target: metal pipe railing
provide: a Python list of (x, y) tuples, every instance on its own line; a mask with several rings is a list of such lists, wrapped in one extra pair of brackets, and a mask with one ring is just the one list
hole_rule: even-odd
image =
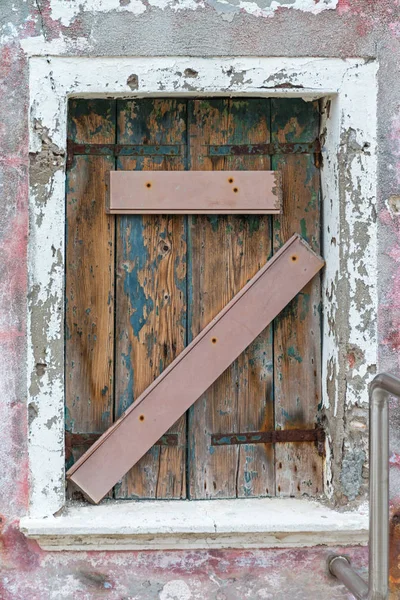
[(369, 585), (351, 568), (349, 559), (342, 555), (332, 555), (327, 559), (330, 572), (341, 581), (358, 600), (387, 600), (388, 596), (389, 564), (389, 411), (388, 398), (392, 395), (400, 397), (400, 379), (389, 374), (380, 374), (374, 378), (369, 388), (369, 396), (370, 400), (369, 447), (370, 480), (369, 487)]

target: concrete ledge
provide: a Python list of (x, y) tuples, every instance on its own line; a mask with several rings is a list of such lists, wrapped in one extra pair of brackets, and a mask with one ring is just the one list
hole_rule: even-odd
[(365, 545), (368, 541), (368, 511), (340, 513), (315, 502), (295, 499), (246, 499), (241, 500), (186, 501), (127, 501), (103, 503), (99, 506), (73, 506), (66, 508), (62, 515), (44, 518), (24, 517), (20, 523), (21, 530), (27, 537), (35, 539), (44, 550), (133, 550), (156, 549), (309, 547), (320, 545)]

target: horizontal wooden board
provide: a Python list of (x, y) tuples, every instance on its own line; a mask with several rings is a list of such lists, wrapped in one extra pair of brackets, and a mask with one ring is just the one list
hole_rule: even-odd
[(96, 503), (100, 501), (108, 491), (147, 451), (253, 341), (290, 301), (322, 267), (324, 263), (298, 235), (294, 235), (258, 272), (193, 341), (102, 436), (70, 469), (67, 475), (83, 492), (87, 498)]
[(155, 171), (114, 171), (110, 173), (109, 192), (107, 211), (111, 214), (255, 214), (277, 214), (281, 212), (281, 188), (280, 173), (276, 171)]

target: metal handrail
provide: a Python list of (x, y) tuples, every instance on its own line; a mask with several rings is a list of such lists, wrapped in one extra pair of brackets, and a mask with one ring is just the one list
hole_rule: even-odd
[(369, 448), (370, 477), (369, 490), (369, 581), (368, 585), (353, 569), (348, 558), (343, 555), (332, 555), (327, 559), (330, 572), (345, 585), (350, 592), (359, 600), (387, 600), (388, 596), (389, 564), (389, 410), (388, 399), (391, 394), (400, 398), (400, 379), (392, 375), (384, 373), (375, 377), (369, 388), (369, 397), (370, 401)]

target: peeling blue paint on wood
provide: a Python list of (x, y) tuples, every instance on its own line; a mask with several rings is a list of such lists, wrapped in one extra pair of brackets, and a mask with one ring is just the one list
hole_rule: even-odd
[[(287, 226), (285, 214), (273, 219), (267, 216), (197, 216), (177, 217), (124, 215), (116, 217), (117, 265), (115, 414), (120, 415), (172, 360), (238, 289), (244, 285), (285, 239)], [(98, 141), (101, 134), (99, 118), (110, 118), (114, 145), (74, 147), (86, 156), (74, 156), (83, 164), (102, 154), (119, 169), (270, 169), (270, 158), (257, 151), (269, 144), (290, 144), (290, 161), (307, 193), (301, 197), (302, 207), (296, 226), (316, 250), (319, 243), (314, 219), (319, 209), (319, 196), (315, 184), (314, 146), (317, 135), (317, 103), (306, 103), (299, 99), (273, 100), (257, 98), (249, 100), (218, 98), (186, 101), (171, 99), (118, 100), (111, 111), (109, 100), (96, 105), (76, 99), (75, 113), (90, 116), (89, 143)], [(302, 365), (306, 348), (297, 334), (296, 323), (307, 324), (310, 313), (317, 314), (319, 305), (306, 289), (280, 315), (291, 324), (292, 339), (286, 350), (278, 351), (272, 326), (254, 342), (210, 390), (198, 402), (188, 415), (189, 433), (187, 438), (185, 418), (177, 425), (178, 447), (174, 449), (154, 447), (115, 490), (116, 497), (185, 497), (185, 467), (192, 479), (196, 470), (200, 474), (197, 488), (190, 484), (193, 497), (275, 495), (273, 447), (263, 449), (264, 444), (250, 444), (243, 438), (239, 447), (233, 450), (209, 445), (211, 431), (267, 431), (273, 428), (275, 387), (290, 382), (291, 374), (285, 372), (285, 364)], [(301, 393), (292, 398), (292, 408), (278, 407), (277, 428), (281, 419), (296, 427), (304, 416)], [(76, 320), (74, 335), (85, 335), (91, 344), (97, 340), (96, 320), (91, 303), (86, 303), (84, 312), (89, 324), (87, 332)], [(69, 180), (69, 205), (76, 205), (75, 181)], [(285, 169), (287, 155), (273, 157), (273, 166)], [(79, 117), (70, 122), (70, 137), (79, 135)], [(107, 382), (98, 390), (101, 397), (107, 396), (112, 388)], [(115, 294), (109, 289), (107, 304), (112, 310)], [(112, 416), (106, 408), (100, 415), (103, 422)], [(83, 247), (85, 235), (80, 235), (75, 242)], [(242, 154), (236, 151), (247, 146), (252, 151)], [(198, 408), (205, 416), (204, 422), (196, 416)], [(91, 394), (86, 398), (89, 405), (93, 402)], [(186, 442), (189, 464), (186, 466)], [(275, 360), (272, 351), (275, 343)]]

